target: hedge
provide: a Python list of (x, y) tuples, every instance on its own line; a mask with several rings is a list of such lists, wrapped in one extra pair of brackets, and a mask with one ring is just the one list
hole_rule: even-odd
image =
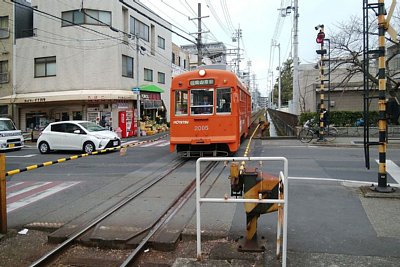
[[(333, 124), (340, 127), (345, 126), (354, 126), (357, 120), (358, 119), (363, 118), (363, 111), (331, 111), (328, 116), (328, 120), (330, 124)], [(299, 125), (303, 125), (306, 121), (312, 118), (313, 118), (318, 121), (319, 119), (319, 113), (313, 112), (304, 112), (306, 113), (302, 113), (299, 117)], [(377, 125), (378, 119), (378, 112), (376, 111), (370, 111), (369, 114), (369, 119), (370, 125)]]

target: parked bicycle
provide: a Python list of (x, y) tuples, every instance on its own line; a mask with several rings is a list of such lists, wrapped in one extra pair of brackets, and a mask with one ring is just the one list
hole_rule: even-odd
[[(311, 142), (311, 140), (315, 138), (319, 139), (319, 131), (320, 129), (318, 125), (316, 124), (314, 119), (310, 119), (312, 120), (307, 120), (304, 124), (303, 128), (299, 133), (298, 137), (301, 142), (303, 143), (307, 143)], [(324, 128), (324, 140), (331, 142), (336, 139), (338, 133), (337, 129), (333, 126), (328, 126)]]

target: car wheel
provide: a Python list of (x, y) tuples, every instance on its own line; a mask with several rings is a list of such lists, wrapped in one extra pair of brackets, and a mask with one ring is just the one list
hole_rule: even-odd
[(83, 146), (83, 151), (86, 153), (91, 153), (95, 151), (95, 147), (94, 143), (89, 141), (90, 142), (85, 142)]
[(46, 154), (50, 152), (50, 147), (48, 143), (44, 141), (40, 142), (39, 146), (39, 150), (41, 154)]

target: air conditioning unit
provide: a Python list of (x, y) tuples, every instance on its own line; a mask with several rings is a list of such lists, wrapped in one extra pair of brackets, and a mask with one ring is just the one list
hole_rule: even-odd
[(335, 107), (335, 101), (332, 101), (331, 99), (330, 103), (330, 107)]

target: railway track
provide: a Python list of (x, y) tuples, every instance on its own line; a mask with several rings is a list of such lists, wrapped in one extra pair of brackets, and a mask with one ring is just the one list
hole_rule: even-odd
[[(164, 179), (166, 179), (188, 162), (186, 159), (177, 159), (170, 164), (170, 166), (133, 193), (120, 202), (115, 205), (89, 222), (69, 236), (65, 241), (58, 245), (46, 254), (31, 264), (30, 266), (68, 266), (61, 262), (65, 262), (62, 255), (68, 255), (68, 251), (74, 244), (74, 249), (79, 244), (82, 237), (88, 234), (95, 229), (108, 218), (114, 216), (117, 212), (125, 207)], [(134, 262), (143, 250), (147, 246), (150, 239), (160, 229), (186, 204), (195, 190), (195, 180), (193, 176), (192, 181), (184, 188), (164, 211), (158, 217), (153, 223), (146, 228), (135, 234), (128, 237), (124, 240), (128, 241), (139, 238), (141, 239), (137, 244), (136, 248), (127, 256), (120, 266), (129, 266)], [(202, 180), (206, 179), (219, 163), (211, 163), (205, 167), (202, 173)], [(76, 259), (72, 260), (74, 266), (87, 266), (89, 259)]]
[[(176, 159), (168, 165), (168, 167), (154, 177), (121, 201), (94, 219), (87, 223), (68, 237), (65, 241), (58, 245), (46, 254), (31, 264), (30, 266), (68, 266), (70, 265), (63, 263), (68, 252), (74, 244), (74, 249), (78, 246), (82, 246), (81, 241), (83, 236), (88, 235), (104, 221), (108, 218), (114, 216), (116, 212), (122, 209), (158, 183), (172, 174), (184, 166), (189, 161), (186, 159)], [(130, 266), (136, 261), (143, 250), (149, 246), (150, 239), (172, 219), (176, 214), (189, 200), (195, 191), (195, 180), (194, 177), (191, 181), (175, 198), (164, 211), (158, 215), (157, 219), (152, 222), (149, 226), (134, 234), (126, 237), (124, 242), (128, 242), (135, 239), (135, 247), (130, 253), (125, 249), (124, 260), (119, 262), (120, 266)], [(213, 171), (218, 166), (218, 162), (211, 162), (203, 170), (201, 176), (201, 182), (208, 178)], [(88, 266), (88, 258), (76, 258), (68, 262), (73, 262), (72, 266)], [(263, 112), (258, 112), (251, 118), (254, 125)], [(222, 174), (226, 166), (223, 166), (216, 176), (212, 178), (215, 182)], [(254, 129), (257, 130), (255, 126), (251, 135), (252, 138), (254, 135)], [(92, 260), (91, 265), (96, 264), (96, 260)], [(248, 153), (249, 145), (246, 149), (246, 153)], [(97, 265), (103, 265), (99, 261)], [(205, 190), (205, 195), (209, 192)]]

